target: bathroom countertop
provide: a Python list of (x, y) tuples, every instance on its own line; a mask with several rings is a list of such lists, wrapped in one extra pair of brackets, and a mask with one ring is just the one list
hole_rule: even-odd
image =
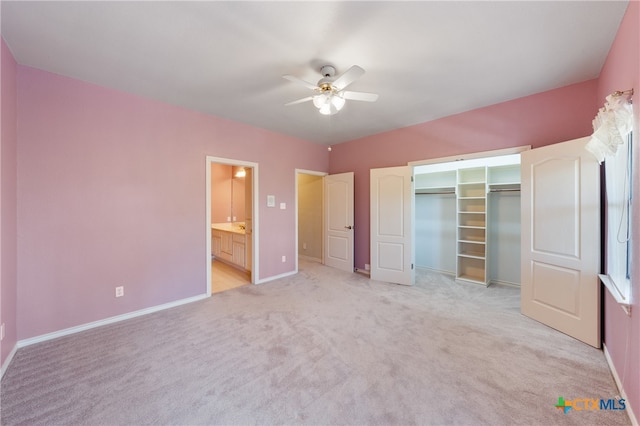
[[(212, 229), (244, 235), (245, 235), (244, 223), (234, 223), (224, 222), (222, 223), (213, 223), (211, 226)], [(242, 228), (239, 226), (243, 226)]]

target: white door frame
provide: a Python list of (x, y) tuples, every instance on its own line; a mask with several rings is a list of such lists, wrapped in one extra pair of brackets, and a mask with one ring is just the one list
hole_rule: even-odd
[(258, 163), (219, 157), (206, 156), (206, 251), (206, 295), (211, 296), (212, 292), (211, 279), (211, 259), (212, 255), (211, 236), (211, 163), (247, 167), (252, 169), (252, 236), (251, 249), (252, 247), (251, 284), (257, 284), (259, 275), (259, 195)]
[(447, 162), (480, 158), (494, 157), (513, 154), (518, 154), (531, 149), (530, 144), (525, 146), (521, 146), (487, 151), (476, 152), (470, 153), (438, 158), (415, 161), (408, 162), (406, 165), (415, 167), (423, 165), (430, 165)]
[[(299, 192), (298, 182), (298, 178), (300, 174), (319, 176), (324, 177), (328, 175), (328, 173), (303, 169), (296, 169), (294, 170), (295, 182), (295, 255), (295, 273), (298, 273), (298, 259), (299, 247), (298, 243), (299, 237), (298, 230), (299, 220), (298, 222), (299, 207), (298, 190)], [(324, 208), (324, 204), (319, 207), (322, 211), (322, 245), (324, 246), (325, 222)], [(321, 259), (323, 265), (325, 261), (324, 254), (324, 247), (321, 251)], [(323, 186), (323, 192), (324, 190), (324, 184)]]

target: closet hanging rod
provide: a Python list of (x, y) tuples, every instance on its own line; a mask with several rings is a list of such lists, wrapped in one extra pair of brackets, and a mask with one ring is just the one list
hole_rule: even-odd
[(492, 190), (491, 188), (489, 192), (520, 192), (520, 189), (518, 188), (511, 189), (507, 189), (493, 188)]
[(451, 194), (455, 194), (455, 191), (439, 191), (437, 192), (416, 192), (415, 195), (440, 195)]

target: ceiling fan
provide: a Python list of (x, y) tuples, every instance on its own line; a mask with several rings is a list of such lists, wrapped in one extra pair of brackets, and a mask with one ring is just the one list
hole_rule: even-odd
[(346, 91), (344, 89), (365, 73), (364, 69), (355, 65), (339, 76), (335, 77), (336, 69), (330, 65), (321, 66), (320, 72), (323, 76), (315, 85), (292, 75), (285, 75), (282, 77), (292, 82), (301, 84), (308, 88), (317, 92), (317, 94), (287, 103), (285, 106), (293, 105), (309, 101), (313, 101), (314, 106), (319, 109), (319, 112), (324, 115), (331, 115), (335, 114), (342, 109), (347, 100), (356, 100), (360, 101), (373, 102), (377, 100), (378, 95), (373, 93)]

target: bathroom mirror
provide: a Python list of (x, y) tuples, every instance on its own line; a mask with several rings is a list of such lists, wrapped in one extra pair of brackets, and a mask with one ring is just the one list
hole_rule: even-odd
[(211, 223), (245, 222), (245, 176), (240, 172), (244, 171), (244, 167), (224, 164), (211, 163)]

